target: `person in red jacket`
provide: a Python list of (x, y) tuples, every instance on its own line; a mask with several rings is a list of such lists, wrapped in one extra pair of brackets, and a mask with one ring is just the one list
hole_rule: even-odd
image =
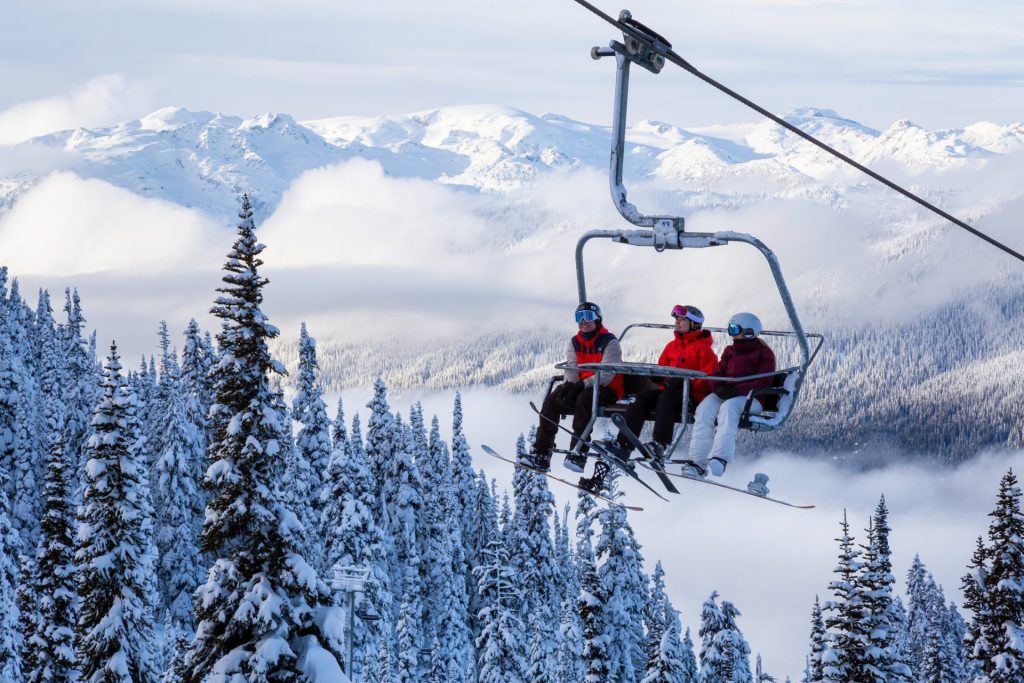
[[(748, 392), (754, 389), (771, 386), (773, 377), (765, 377), (739, 382), (719, 382), (708, 380), (712, 391), (699, 405), (695, 414), (695, 423), (689, 446), (688, 460), (683, 462), (683, 475), (702, 477), (707, 473), (721, 477), (734, 454), (738, 426)], [(773, 372), (777, 369), (773, 350), (759, 338), (762, 328), (760, 320), (752, 313), (738, 313), (730, 319), (727, 331), (734, 341), (724, 352), (712, 375), (718, 377), (742, 377)], [(751, 405), (751, 413), (761, 412), (762, 406), (755, 397)]]
[[(516, 461), (526, 466), (545, 471), (550, 468), (550, 456), (558, 429), (557, 424), (562, 415), (573, 415), (572, 429), (575, 437), (579, 436), (590, 421), (594, 390), (598, 391), (598, 404), (604, 406), (617, 402), (623, 396), (623, 379), (621, 374), (601, 373), (599, 387), (594, 372), (566, 369), (564, 377), (565, 381), (553, 389), (545, 398), (540, 411), (541, 417), (536, 432), (536, 436), (531, 452), (519, 455)], [(620, 363), (622, 359), (621, 347), (617, 338), (604, 327), (600, 307), (592, 302), (582, 302), (576, 309), (575, 317), (579, 332), (569, 340), (566, 352), (567, 363), (574, 366), (586, 363)], [(566, 458), (566, 466), (581, 473), (587, 460), (585, 455), (568, 454)], [(576, 445), (578, 439), (572, 438), (572, 448)]]
[[(657, 387), (637, 394), (635, 401), (627, 409), (624, 417), (628, 427), (634, 434), (639, 435), (646, 417), (653, 407), (655, 413), (653, 440), (644, 446), (650, 455), (659, 460), (663, 459), (666, 448), (671, 444), (675, 423), (682, 413), (682, 380), (678, 378), (664, 378), (655, 382)], [(713, 338), (710, 332), (702, 329), (705, 317), (698, 307), (690, 305), (676, 305), (671, 312), (675, 324), (674, 337), (665, 347), (657, 364), (669, 367), (690, 369), (712, 374), (718, 362), (718, 357), (712, 349)], [(693, 406), (699, 404), (711, 391), (706, 380), (693, 380), (691, 384), (690, 398)], [(621, 434), (607, 447), (625, 461), (633, 449), (632, 443)]]

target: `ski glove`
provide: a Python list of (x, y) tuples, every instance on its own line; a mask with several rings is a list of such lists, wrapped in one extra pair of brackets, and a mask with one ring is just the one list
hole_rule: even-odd
[(580, 381), (571, 384), (567, 384), (562, 393), (559, 403), (560, 409), (563, 414), (571, 414), (575, 412), (575, 407), (577, 399), (584, 389), (584, 382)]
[(736, 397), (741, 394), (733, 384), (722, 384), (715, 388), (714, 393), (716, 395), (723, 400), (728, 400)]

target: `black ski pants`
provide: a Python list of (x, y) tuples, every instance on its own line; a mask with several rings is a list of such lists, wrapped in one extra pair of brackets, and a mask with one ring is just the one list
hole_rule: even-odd
[[(665, 445), (671, 443), (675, 422), (680, 419), (682, 406), (682, 391), (675, 388), (664, 390), (659, 388), (642, 392), (637, 395), (635, 401), (628, 406), (624, 415), (625, 421), (630, 430), (639, 438), (645, 419), (652, 409), (656, 412), (653, 433), (654, 440)], [(621, 435), (617, 440), (620, 445), (632, 450), (633, 445)]]
[[(566, 393), (573, 390), (573, 383), (564, 382), (552, 390), (545, 398), (541, 407), (541, 418), (537, 429), (534, 450), (537, 454), (548, 455), (554, 446), (558, 429), (557, 425), (563, 414), (562, 400)], [(593, 387), (587, 387), (578, 394), (571, 413), (573, 417), (572, 428), (574, 435), (578, 437), (591, 419), (593, 396)], [(602, 386), (598, 394), (599, 406), (613, 405), (618, 399), (617, 394), (610, 388)], [(578, 439), (574, 437), (571, 441), (571, 448), (575, 447)], [(585, 445), (583, 451), (587, 450)]]

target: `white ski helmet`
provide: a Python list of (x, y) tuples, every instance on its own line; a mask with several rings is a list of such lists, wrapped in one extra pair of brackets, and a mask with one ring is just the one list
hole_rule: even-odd
[(731, 336), (740, 336), (750, 339), (758, 337), (762, 331), (762, 323), (756, 315), (746, 312), (742, 312), (733, 315), (730, 319), (728, 325), (728, 334)]

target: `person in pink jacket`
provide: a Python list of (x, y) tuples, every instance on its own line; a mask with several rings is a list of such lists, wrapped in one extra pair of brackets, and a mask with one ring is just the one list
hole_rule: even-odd
[[(697, 407), (687, 460), (683, 462), (682, 474), (701, 478), (708, 473), (721, 477), (734, 454), (737, 430), (748, 392), (754, 389), (771, 386), (773, 379), (771, 376), (739, 382), (719, 382), (709, 380), (712, 392)], [(734, 342), (724, 350), (721, 358), (712, 375), (719, 377), (742, 377), (774, 372), (776, 368), (775, 353), (759, 338), (762, 328), (760, 320), (752, 313), (738, 313), (729, 320), (728, 333)], [(762, 405), (755, 397), (751, 405), (751, 413), (761, 412)]]

